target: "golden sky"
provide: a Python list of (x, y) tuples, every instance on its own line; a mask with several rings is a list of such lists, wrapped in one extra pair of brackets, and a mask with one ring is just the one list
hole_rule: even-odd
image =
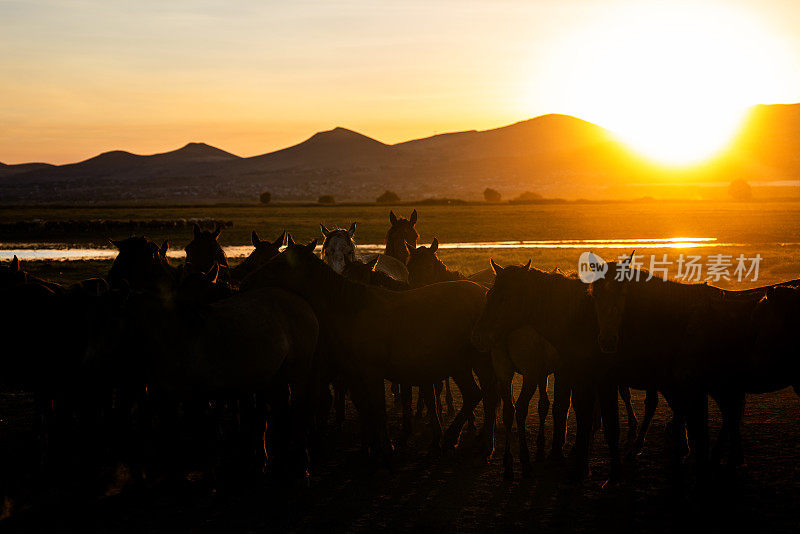
[(460, 129), (487, 129), (549, 112), (572, 114), (609, 128), (647, 155), (676, 164), (704, 157), (724, 144), (749, 104), (800, 101), (800, 3), (793, 0), (725, 0), (682, 2), (611, 0), (505, 1), (435, 0), (389, 3), (361, 0), (338, 2), (243, 2), (235, 0), (105, 1), (0, 0), (0, 161), (11, 164), (29, 161), (74, 162), (114, 148), (149, 154), (177, 148), (190, 141), (203, 141), (246, 157), (299, 143), (315, 132), (342, 125), (389, 143)]

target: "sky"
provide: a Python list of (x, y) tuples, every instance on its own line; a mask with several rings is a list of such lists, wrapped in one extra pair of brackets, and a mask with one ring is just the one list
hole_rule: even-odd
[[(747, 105), (800, 102), (800, 2), (781, 0), (710, 0), (658, 2), (620, 0), (496, 1), (491, 2), (418, 0), (392, 3), (371, 0), (264, 2), (193, 0), (80, 1), (0, 0), (0, 162), (75, 162), (115, 148), (145, 154), (172, 150), (192, 141), (202, 141), (246, 157), (296, 144), (320, 130), (343, 126), (389, 143), (455, 130), (492, 128), (550, 112), (571, 114), (605, 126), (651, 155), (680, 160), (703, 156), (723, 142)], [(680, 134), (690, 121), (697, 122), (696, 140)]]

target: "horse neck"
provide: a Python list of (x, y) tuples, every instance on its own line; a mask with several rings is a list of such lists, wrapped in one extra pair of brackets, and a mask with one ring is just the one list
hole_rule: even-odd
[(649, 324), (655, 327), (646, 329), (632, 328), (630, 333), (641, 332), (649, 337), (656, 330), (675, 338), (676, 332), (669, 326), (682, 328), (689, 319), (692, 310), (702, 299), (717, 295), (722, 295), (722, 291), (704, 284), (686, 284), (654, 278), (648, 281), (630, 281), (627, 290), (625, 306), (625, 323), (629, 325)]
[(320, 261), (315, 267), (315, 271), (305, 285), (304, 295), (315, 310), (320, 314), (325, 316), (330, 320), (347, 319), (358, 313), (378, 300), (377, 295), (384, 290), (373, 286), (369, 286), (352, 281), (336, 273)]
[[(545, 283), (531, 279), (522, 289), (525, 302), (532, 303), (530, 313), (534, 317), (533, 324), (534, 328), (560, 350), (583, 343), (588, 339), (594, 340), (596, 336), (596, 321), (590, 306), (585, 286), (580, 280), (566, 277), (558, 274), (548, 274)], [(542, 285), (547, 285), (547, 292), (536, 291), (541, 289)]]

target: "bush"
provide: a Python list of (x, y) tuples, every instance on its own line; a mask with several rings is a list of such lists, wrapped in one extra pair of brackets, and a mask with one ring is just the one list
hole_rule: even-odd
[(318, 199), (318, 203), (321, 204), (334, 204), (335, 200), (333, 196), (331, 195), (321, 195)]
[(513, 200), (519, 202), (534, 202), (542, 200), (544, 198), (540, 194), (528, 191), (522, 193)]
[(752, 190), (750, 185), (743, 179), (736, 179), (729, 184), (728, 191), (729, 196), (735, 200), (750, 200), (752, 197)]
[(271, 200), (271, 193), (269, 192), (263, 192), (260, 196), (259, 198), (260, 202), (264, 204), (268, 204)]
[(500, 193), (496, 190), (491, 188), (486, 188), (483, 193), (484, 198), (486, 202), (494, 203), (499, 202), (502, 198)]
[(399, 196), (395, 192), (387, 190), (377, 198), (376, 202), (380, 204), (391, 204), (399, 202), (400, 200)]

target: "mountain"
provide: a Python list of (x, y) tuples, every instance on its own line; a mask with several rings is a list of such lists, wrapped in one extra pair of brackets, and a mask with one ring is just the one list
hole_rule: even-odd
[(174, 151), (143, 156), (122, 151), (107, 152), (81, 162), (57, 166), (39, 164), (0, 166), (0, 198), (19, 202), (136, 200), (172, 202), (207, 200), (226, 201), (254, 201), (265, 189), (280, 200), (315, 200), (321, 194), (333, 194), (337, 200), (372, 200), (387, 188), (397, 192), (403, 199), (439, 196), (478, 198), (486, 186), (500, 190), (508, 198), (528, 189), (546, 197), (587, 198), (634, 195), (634, 184), (715, 181), (728, 184), (734, 176), (754, 180), (797, 180), (800, 174), (800, 104), (780, 106), (754, 106), (729, 151), (715, 160), (694, 168), (673, 170), (661, 168), (632, 152), (604, 128), (569, 115), (549, 114), (493, 129), (447, 133), (390, 145), (343, 127), (318, 132), (297, 145), (245, 159), (203, 143), (191, 143)]

